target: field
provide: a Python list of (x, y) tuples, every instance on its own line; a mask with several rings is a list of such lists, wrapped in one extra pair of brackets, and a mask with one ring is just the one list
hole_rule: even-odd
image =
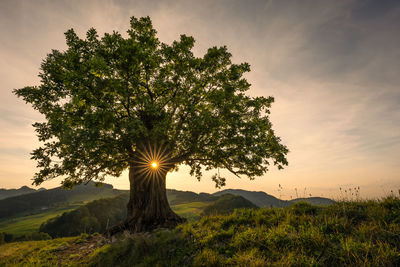
[(191, 222), (200, 219), (200, 215), (204, 208), (211, 204), (208, 202), (192, 202), (190, 203), (180, 204), (171, 206), (172, 210), (178, 214), (179, 215), (186, 218), (187, 220)]
[[(0, 246), (0, 265), (50, 265), (77, 266), (245, 266), (400, 266), (400, 198), (390, 197), (380, 201), (341, 201), (329, 206), (321, 207), (299, 202), (293, 206), (284, 208), (239, 209), (228, 215), (203, 216), (200, 220), (183, 224), (172, 230), (158, 230), (151, 233), (145, 233), (123, 238), (113, 243), (107, 242), (99, 235), (73, 237), (49, 240), (11, 243)], [(179, 207), (183, 210), (191, 210), (191, 205)]]
[[(33, 215), (28, 214), (24, 214), (17, 216), (0, 220), (0, 232), (4, 232), (18, 236), (35, 232), (39, 230), (40, 225), (48, 220), (64, 213), (75, 209), (81, 205), (74, 204), (76, 205), (69, 205), (61, 207), (57, 207), (46, 210)], [(175, 212), (183, 217), (187, 218), (191, 222), (200, 219), (200, 214), (205, 207), (211, 203), (205, 202), (192, 202), (190, 203), (181, 204), (170, 206)]]
[(67, 206), (52, 208), (36, 214), (29, 215), (29, 214), (17, 216), (0, 220), (0, 232), (4, 232), (18, 236), (20, 235), (27, 234), (38, 231), (41, 224), (49, 219), (57, 216), (62, 214), (62, 213), (70, 211), (78, 207), (78, 205), (67, 205)]
[(77, 237), (57, 238), (57, 239), (42, 241), (29, 241), (9, 243), (1, 246), (0, 255), (0, 266), (54, 266), (58, 265), (67, 266), (79, 266), (87, 264), (91, 255), (98, 247), (102, 246), (102, 236), (96, 235), (89, 237), (86, 235), (82, 235)]

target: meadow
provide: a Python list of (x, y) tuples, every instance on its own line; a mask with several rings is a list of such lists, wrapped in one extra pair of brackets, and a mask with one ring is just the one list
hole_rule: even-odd
[(204, 216), (199, 220), (182, 224), (172, 230), (162, 229), (149, 233), (145, 233), (122, 237), (112, 243), (98, 234), (41, 241), (29, 241), (5, 244), (0, 247), (0, 265), (54, 265), (61, 264), (67, 266), (274, 266), (400, 266), (400, 199), (394, 196), (379, 200), (340, 201), (328, 206), (315, 206), (302, 201), (286, 208), (236, 209), (232, 214)]
[(38, 231), (41, 224), (52, 218), (53, 218), (62, 214), (73, 210), (80, 206), (77, 205), (67, 205), (65, 206), (57, 207), (34, 214), (28, 214), (15, 216), (7, 218), (0, 220), (0, 232), (5, 232), (12, 235), (19, 236), (30, 233)]

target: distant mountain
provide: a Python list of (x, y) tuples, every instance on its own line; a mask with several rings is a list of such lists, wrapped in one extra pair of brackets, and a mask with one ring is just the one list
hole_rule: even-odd
[(273, 196), (261, 191), (255, 192), (257, 191), (248, 191), (240, 189), (226, 189), (212, 194), (215, 196), (220, 196), (226, 194), (238, 195), (243, 197), (250, 201), (259, 207), (279, 207), (286, 206), (286, 201), (281, 200)]
[(74, 203), (85, 202), (103, 198), (115, 196), (127, 191), (121, 190), (113, 189), (113, 185), (105, 184), (99, 187), (95, 186), (95, 182), (91, 182), (86, 185), (82, 184), (74, 187), (72, 190), (66, 190), (59, 187), (52, 189), (33, 192), (0, 200), (0, 219), (3, 218), (12, 216), (19, 213), (29, 212), (30, 213), (40, 210), (44, 210), (58, 205), (62, 205), (68, 203)]
[(187, 203), (196, 202), (212, 202), (218, 199), (218, 197), (211, 194), (206, 193), (202, 193), (198, 194), (190, 191), (181, 191), (173, 189), (167, 189), (167, 197), (170, 205), (174, 205)]
[(37, 189), (30, 188), (27, 186), (22, 186), (21, 188), (17, 189), (8, 189), (0, 188), (0, 200), (3, 199), (10, 197), (27, 194), (40, 191), (47, 190), (43, 188)]
[(257, 206), (245, 198), (239, 195), (228, 194), (224, 194), (219, 197), (215, 202), (206, 207), (203, 211), (202, 215), (204, 215), (228, 214), (234, 211), (234, 209), (245, 208), (258, 208)]
[[(122, 190), (114, 189), (112, 185), (104, 184), (98, 188), (95, 183), (91, 182), (86, 185), (80, 185), (71, 190), (65, 190), (60, 187), (46, 190), (36, 190), (25, 186), (19, 189), (14, 189), (21, 194), (0, 200), (0, 219), (16, 215), (35, 214), (48, 209), (62, 205), (82, 203), (103, 198), (116, 196), (120, 194), (130, 192), (127, 190)], [(315, 197), (310, 198), (296, 199), (288, 201), (279, 199), (264, 192), (257, 192), (238, 189), (228, 189), (217, 192), (213, 194), (203, 193), (198, 194), (190, 191), (182, 191), (171, 189), (167, 189), (167, 196), (171, 205), (175, 205), (188, 203), (199, 202), (207, 203), (216, 201), (222, 195), (227, 194), (238, 195), (248, 200), (259, 207), (285, 207), (290, 205), (299, 201), (305, 201), (315, 205), (329, 205), (335, 201), (325, 198)], [(2, 192), (11, 191), (9, 190), (3, 190)]]
[(220, 196), (224, 194), (229, 194), (238, 195), (243, 197), (247, 199), (259, 207), (285, 207), (301, 201), (304, 201), (314, 205), (327, 205), (332, 204), (335, 202), (328, 198), (317, 197), (303, 198), (299, 198), (287, 201), (288, 200), (281, 200), (273, 196), (261, 191), (248, 191), (240, 189), (226, 189), (212, 194), (215, 196)]

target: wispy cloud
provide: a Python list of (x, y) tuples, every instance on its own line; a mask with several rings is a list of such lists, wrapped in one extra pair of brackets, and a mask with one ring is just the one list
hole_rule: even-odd
[[(150, 15), (162, 41), (171, 42), (184, 33), (195, 36), (196, 42), (195, 54), (200, 55), (209, 47), (215, 45), (227, 45), (235, 62), (248, 61), (253, 71), (247, 76), (252, 86), (251, 95), (272, 95), (276, 98), (271, 117), (277, 132), (292, 151), (289, 156), (290, 167), (282, 172), (273, 171), (266, 176), (255, 181), (228, 179), (228, 186), (253, 189), (273, 190), (274, 184), (283, 183), (287, 185), (321, 188), (321, 192), (330, 192), (340, 184), (359, 184), (370, 185), (378, 182), (384, 186), (393, 186), (395, 179), (400, 180), (400, 86), (400, 2), (387, 0), (377, 1), (266, 1), (262, 0), (244, 1), (235, 0), (219, 1), (131, 1), (124, 0), (78, 1), (38, 1), (6, 0), (0, 2), (0, 33), (2, 37), (0, 44), (0, 127), (4, 130), (0, 135), (0, 155), (4, 163), (1, 167), (0, 186), (20, 186), (34, 170), (34, 162), (22, 172), (14, 169), (15, 158), (38, 145), (30, 123), (43, 118), (11, 93), (11, 89), (38, 83), (38, 68), (41, 61), (51, 49), (65, 49), (63, 32), (72, 27), (81, 35), (92, 26), (98, 29), (100, 33), (115, 30), (124, 33), (128, 28), (130, 16), (143, 16)], [(213, 184), (207, 180), (198, 184), (182, 167), (181, 172), (171, 175), (167, 186), (196, 191), (213, 191)], [(129, 183), (120, 178), (117, 186), (127, 187)], [(8, 180), (13, 173), (19, 179)]]

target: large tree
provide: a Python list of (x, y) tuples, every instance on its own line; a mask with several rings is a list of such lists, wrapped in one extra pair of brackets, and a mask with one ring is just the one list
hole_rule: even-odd
[(147, 231), (160, 227), (171, 227), (184, 220), (170, 209), (166, 195), (166, 175), (183, 163), (191, 168), (190, 174), (200, 180), (203, 170), (217, 170), (212, 178), (218, 187), (225, 185), (225, 179), (219, 175), (219, 169), (226, 169), (237, 176), (246, 176), (252, 179), (265, 173), (272, 162), (280, 169), (287, 164), (286, 155), (288, 150), (274, 133), (268, 116), (273, 97), (251, 97), (245, 93), (251, 86), (242, 75), (250, 70), (248, 63), (234, 64), (226, 47), (211, 47), (203, 57), (195, 57), (192, 51), (194, 38), (184, 35), (170, 45), (160, 42), (149, 17), (137, 18), (132, 17), (126, 37), (117, 32), (99, 37), (95, 29), (89, 29), (85, 39), (80, 39), (72, 29), (65, 33), (68, 48), (64, 51), (53, 50), (41, 64), (40, 85), (13, 90), (19, 96), (45, 116), (45, 121), (33, 124), (42, 145), (32, 152), (32, 158), (37, 161), (38, 172), (34, 176), (34, 184), (38, 185), (47, 180), (63, 176), (63, 186), (69, 187), (91, 180), (103, 182), (105, 176), (120, 176), (125, 169), (129, 168), (130, 194), (127, 220), (110, 230), (110, 234), (124, 230), (134, 232)]

